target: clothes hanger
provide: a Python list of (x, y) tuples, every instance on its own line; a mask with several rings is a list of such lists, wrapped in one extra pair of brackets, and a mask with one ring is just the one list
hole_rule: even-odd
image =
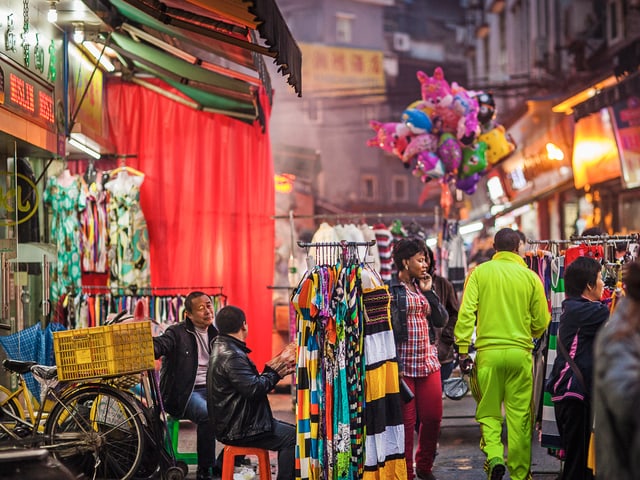
[(123, 172), (129, 173), (135, 176), (139, 176), (144, 177), (145, 175), (144, 173), (132, 167), (128, 166), (123, 162), (121, 162), (121, 164), (117, 167), (109, 172), (110, 176), (113, 177), (118, 174), (118, 173)]

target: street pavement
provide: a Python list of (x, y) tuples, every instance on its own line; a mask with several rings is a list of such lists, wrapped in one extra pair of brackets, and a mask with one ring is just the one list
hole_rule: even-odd
[[(458, 401), (444, 399), (444, 414), (438, 451), (433, 472), (437, 480), (483, 480), (487, 477), (483, 470), (484, 456), (479, 448), (480, 430), (473, 416), (475, 411), (475, 403), (470, 394)], [(538, 434), (534, 432), (532, 463), (533, 480), (555, 480), (560, 472), (560, 461), (548, 454), (546, 449), (541, 447), (536, 438)], [(281, 420), (293, 423), (295, 418), (291, 393), (276, 393), (269, 396), (274, 416)], [(188, 422), (182, 422), (180, 438), (179, 451), (195, 451), (195, 427)], [(196, 479), (195, 466), (191, 466), (187, 479), (192, 480)], [(275, 465), (275, 453), (271, 453), (271, 462)], [(503, 480), (510, 479), (508, 472)]]

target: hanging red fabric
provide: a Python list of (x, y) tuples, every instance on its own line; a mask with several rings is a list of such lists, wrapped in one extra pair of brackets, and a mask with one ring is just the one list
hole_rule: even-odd
[(604, 258), (604, 249), (602, 245), (593, 245), (584, 243), (580, 243), (582, 244), (569, 247), (565, 252), (564, 267), (568, 267), (576, 258), (583, 256), (589, 257), (599, 261), (602, 261)]
[[(268, 127), (264, 133), (257, 121), (252, 125), (221, 115), (201, 112), (185, 106), (138, 85), (110, 79), (107, 85), (107, 103), (111, 137), (119, 154), (136, 155), (126, 160), (128, 165), (145, 173), (140, 200), (149, 230), (152, 286), (156, 287), (223, 286), (230, 303), (244, 309), (250, 327), (249, 344), (254, 351), (253, 356), (257, 363), (270, 359), (273, 318), (272, 294), (266, 287), (272, 283), (274, 268), (274, 175)], [(270, 116), (270, 107), (262, 90), (260, 96), (267, 126)], [(182, 291), (163, 290), (163, 294), (187, 293)]]

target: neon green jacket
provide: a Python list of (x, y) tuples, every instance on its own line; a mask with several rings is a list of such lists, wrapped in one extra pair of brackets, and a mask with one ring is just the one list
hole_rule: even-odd
[(474, 268), (466, 281), (461, 305), (454, 333), (460, 353), (468, 353), (475, 326), (476, 330), (475, 347), (479, 350), (483, 349), (516, 347), (531, 350), (533, 346), (532, 339), (540, 337), (550, 322), (550, 312), (543, 285), (537, 274), (528, 268), (520, 256), (512, 252), (500, 251), (495, 254), (490, 261), (481, 264)]

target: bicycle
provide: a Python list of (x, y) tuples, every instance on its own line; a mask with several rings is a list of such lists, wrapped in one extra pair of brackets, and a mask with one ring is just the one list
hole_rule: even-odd
[[(7, 359), (2, 363), (6, 369), (19, 375), (22, 389), (17, 391), (24, 393), (23, 374), (30, 373), (44, 385), (42, 398), (52, 400), (52, 407), (45, 419), (45, 402), (41, 402), (37, 410), (26, 419), (17, 395), (7, 395), (0, 404), (0, 448), (44, 448), (76, 474), (83, 474), (94, 479), (117, 478), (123, 480), (134, 479), (141, 462), (145, 446), (144, 442), (147, 425), (147, 417), (139, 405), (129, 394), (103, 382), (74, 383), (57, 381), (57, 367), (39, 365), (35, 363)], [(177, 476), (168, 478), (183, 478)]]

